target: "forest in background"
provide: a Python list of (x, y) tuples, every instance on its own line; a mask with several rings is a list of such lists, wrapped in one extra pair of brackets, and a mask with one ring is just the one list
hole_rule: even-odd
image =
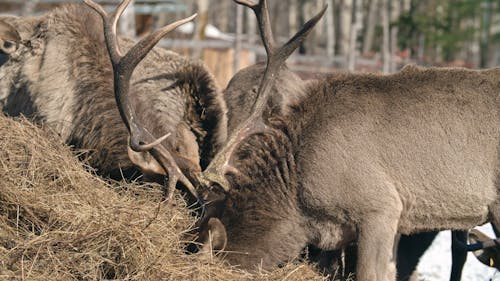
[[(286, 1), (269, 1), (269, 9), (275, 37), (282, 43), (286, 42), (299, 28), (302, 24), (313, 16), (325, 5), (329, 7), (324, 17), (300, 49), (298, 53), (312, 59), (302, 61), (307, 63), (328, 68), (370, 71), (394, 72), (407, 63), (416, 63), (422, 65), (453, 66), (461, 66), (473, 68), (485, 68), (500, 65), (500, 0), (288, 0)], [(232, 41), (222, 46), (234, 48), (234, 59), (238, 65), (241, 48), (256, 52), (260, 43), (255, 18), (252, 11), (229, 0), (134, 0), (136, 6), (143, 4), (151, 6), (150, 14), (136, 14), (132, 20), (136, 24), (135, 32), (129, 35), (139, 35), (195, 12), (199, 15), (190, 39), (198, 42), (201, 47), (206, 46), (198, 40), (213, 40)], [(23, 14), (34, 14), (45, 6), (52, 6), (59, 2), (80, 2), (78, 1), (38, 0), (0, 0), (2, 12), (17, 12)], [(210, 38), (210, 34), (202, 32), (208, 26), (214, 26), (225, 35), (231, 36)], [(177, 8), (162, 10), (154, 8), (162, 4)], [(119, 1), (103, 0), (99, 2), (115, 5)], [(222, 45), (208, 44), (208, 48)], [(201, 56), (195, 50), (192, 55)]]
[[(378, 56), (383, 63), (383, 72), (391, 72), (396, 70), (400, 61), (408, 59), (419, 64), (463, 66), (477, 68), (491, 67), (499, 65), (500, 57), (500, 0), (291, 0), (287, 1), (268, 1), (275, 35), (285, 41), (292, 35), (304, 21), (310, 18), (327, 3), (329, 7), (325, 17), (300, 50), (301, 54), (316, 55), (326, 55), (332, 58), (338, 56), (343, 58), (343, 67), (353, 69), (356, 57), (374, 58)], [(237, 33), (235, 20), (237, 7), (230, 1), (197, 0), (197, 6), (209, 1), (208, 20), (224, 32)], [(243, 33), (248, 34), (255, 34), (255, 19), (249, 10), (245, 9)]]

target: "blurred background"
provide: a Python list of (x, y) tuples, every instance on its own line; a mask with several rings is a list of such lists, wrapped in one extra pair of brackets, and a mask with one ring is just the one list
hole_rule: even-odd
[[(329, 6), (325, 16), (297, 53), (289, 61), (290, 67), (306, 78), (341, 69), (357, 71), (383, 72), (388, 73), (396, 71), (406, 64), (411, 63), (430, 66), (460, 66), (472, 68), (482, 68), (500, 65), (500, 0), (288, 0), (284, 1), (269, 1), (270, 16), (274, 34), (278, 41), (284, 43), (309, 19), (325, 5)], [(255, 18), (251, 10), (238, 5), (229, 0), (134, 0), (132, 7), (128, 9), (120, 23), (122, 34), (133, 37), (139, 37), (159, 27), (196, 12), (200, 15), (195, 21), (180, 28), (161, 42), (162, 46), (183, 54), (203, 59), (216, 76), (221, 86), (225, 86), (236, 70), (265, 58), (265, 53), (260, 41)], [(27, 15), (41, 14), (65, 2), (81, 2), (77, 0), (0, 0), (0, 13)], [(111, 9), (119, 0), (96, 1)]]
[[(455, 66), (473, 68), (486, 68), (500, 65), (500, 0), (296, 0), (278, 1), (269, 1), (270, 18), (275, 37), (279, 43), (285, 43), (299, 29), (301, 25), (316, 14), (327, 3), (329, 7), (324, 17), (297, 52), (288, 61), (289, 67), (306, 79), (337, 71), (379, 72), (388, 73), (397, 71), (406, 64), (410, 63), (428, 66)], [(265, 52), (262, 46), (253, 12), (229, 0), (133, 0), (133, 4), (127, 9), (120, 22), (120, 31), (123, 35), (138, 38), (157, 28), (197, 12), (198, 16), (194, 23), (185, 24), (160, 42), (160, 46), (188, 56), (204, 60), (217, 79), (221, 87), (225, 87), (236, 71), (265, 58)], [(449, 232), (442, 232), (424, 257), (419, 267), (420, 280), (448, 280), (451, 266), (450, 239)], [(0, 13), (29, 16), (42, 14), (64, 3), (82, 1), (76, 0), (0, 0)], [(500, 274), (482, 265), (470, 253), (462, 280), (500, 280)], [(110, 10), (118, 4), (118, 0), (97, 0)], [(482, 227), (484, 231), (493, 236), (490, 225)]]

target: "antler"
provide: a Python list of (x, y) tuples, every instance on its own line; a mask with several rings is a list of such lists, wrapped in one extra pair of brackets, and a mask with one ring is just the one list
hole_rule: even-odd
[(200, 181), (210, 182), (214, 182), (218, 184), (227, 192), (229, 191), (229, 185), (224, 175), (229, 172), (239, 174), (238, 170), (231, 166), (231, 159), (238, 145), (245, 139), (253, 135), (272, 132), (271, 128), (265, 124), (263, 114), (271, 94), (271, 90), (280, 69), (285, 63), (286, 59), (296, 50), (323, 15), (327, 8), (326, 4), (323, 9), (303, 26), (284, 46), (277, 48), (273, 37), (269, 17), (266, 0), (259, 0), (258, 4), (249, 0), (233, 0), (237, 3), (248, 7), (252, 9), (256, 15), (258, 22), (262, 40), (267, 53), (267, 65), (262, 79), (260, 83), (256, 100), (252, 107), (251, 115), (237, 128), (224, 147), (214, 158), (202, 175)]
[(121, 52), (117, 40), (117, 24), (120, 17), (130, 2), (130, 0), (123, 0), (116, 10), (110, 15), (98, 4), (91, 0), (83, 0), (87, 5), (95, 10), (102, 18), (104, 26), (104, 32), (107, 49), (111, 60), (114, 76), (114, 91), (120, 114), (130, 134), (130, 147), (135, 151), (149, 151), (167, 173), (169, 177), (169, 187), (167, 196), (167, 200), (172, 199), (176, 183), (180, 180), (186, 187), (201, 203), (202, 201), (195, 190), (192, 184), (182, 172), (167, 149), (159, 144), (168, 137), (169, 133), (157, 139), (145, 128), (136, 123), (136, 115), (131, 105), (129, 94), (129, 82), (134, 69), (157, 43), (165, 35), (179, 26), (192, 20), (196, 17), (196, 14), (184, 19), (179, 20), (156, 31), (141, 40), (135, 45), (123, 56)]
[(262, 39), (265, 48), (268, 55), (274, 52), (276, 48), (272, 30), (269, 18), (269, 14), (267, 6), (267, 1), (259, 1), (257, 4), (252, 1), (246, 0), (234, 0), (237, 4), (243, 5), (252, 9), (256, 15), (259, 25), (259, 29)]

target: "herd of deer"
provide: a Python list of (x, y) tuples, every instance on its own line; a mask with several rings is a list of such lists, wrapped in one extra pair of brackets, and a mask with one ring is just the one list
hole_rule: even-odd
[(201, 207), (196, 229), (198, 252), (220, 252), (228, 262), (250, 270), (256, 267), (271, 268), (298, 257), (308, 245), (331, 255), (321, 255), (330, 262), (340, 250), (352, 247), (350, 260), (357, 264), (343, 264), (344, 272), (355, 271), (357, 280), (409, 280), (420, 257), (440, 230), (453, 230), (453, 269), (451, 280), (459, 280), (467, 250), (478, 250), (478, 259), (489, 265), (498, 266), (498, 243), (473, 230), (475, 244), (467, 245), (467, 230), (488, 222), (500, 230), (500, 68), (485, 70), (419, 68), (411, 65), (392, 75), (360, 74), (336, 74), (317, 80), (304, 81), (287, 68), (286, 61), (324, 14), (326, 6), (283, 46), (277, 46), (273, 38), (266, 1), (234, 0), (255, 11), (262, 40), (267, 52), (267, 62), (254, 65), (238, 72), (223, 92), (203, 64), (153, 46), (166, 34), (178, 26), (192, 20), (194, 16), (173, 23), (149, 35), (136, 44), (115, 34), (117, 21), (130, 1), (125, 0), (111, 15), (91, 0), (84, 0), (86, 5), (66, 5), (40, 17), (0, 16), (0, 107), (5, 114), (12, 116), (25, 115), (57, 132), (69, 145), (86, 151), (84, 157), (102, 176), (131, 178), (141, 173), (146, 180), (165, 182), (167, 199), (171, 198), (176, 187), (188, 191), (189, 200), (196, 200)]

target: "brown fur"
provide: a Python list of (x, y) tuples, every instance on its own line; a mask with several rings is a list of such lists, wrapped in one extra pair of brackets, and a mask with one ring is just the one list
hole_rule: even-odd
[[(16, 52), (0, 69), (0, 100), (4, 112), (14, 115), (25, 114), (47, 125), (60, 134), (65, 141), (78, 149), (88, 150), (87, 156), (90, 164), (101, 174), (120, 178), (120, 169), (132, 172), (136, 169), (127, 155), (127, 141), (128, 133), (118, 113), (113, 91), (113, 75), (103, 36), (101, 18), (93, 11), (84, 5), (66, 5), (38, 18), (4, 18), (18, 29), (21, 36), (27, 43)], [(130, 89), (140, 122), (158, 138), (171, 131), (172, 135), (162, 144), (172, 153), (181, 168), (188, 170), (200, 170), (200, 157), (203, 165), (210, 159), (212, 152), (225, 138), (225, 105), (214, 79), (202, 63), (186, 59), (172, 52), (156, 48), (141, 63), (133, 74)], [(123, 50), (131, 47), (133, 42), (123, 39), (121, 43)]]
[[(224, 100), (227, 105), (228, 135), (232, 133), (236, 128), (240, 124), (250, 115), (252, 106), (255, 101), (260, 80), (262, 79), (261, 75), (265, 68), (265, 64), (261, 63), (240, 70), (230, 81), (224, 92)], [(305, 88), (308, 82), (303, 81), (299, 76), (288, 70), (278, 77), (278, 81), (274, 85), (273, 90), (276, 94), (271, 97), (270, 104), (270, 109), (273, 114), (288, 114), (291, 104), (296, 104), (306, 95)]]
[(257, 135), (244, 142), (239, 149), (235, 166), (244, 176), (229, 176), (232, 188), (225, 200), (219, 216), (227, 232), (227, 257), (230, 262), (249, 268), (260, 265), (266, 268), (277, 265), (297, 256), (302, 248), (309, 242), (324, 250), (337, 249), (352, 241), (358, 241), (359, 249), (357, 272), (358, 280), (394, 280), (395, 274), (391, 264), (392, 249), (396, 233), (412, 234), (425, 231), (451, 229), (465, 229), (490, 221), (496, 224), (500, 223), (498, 195), (499, 181), (499, 147), (500, 69), (477, 71), (458, 69), (423, 69), (416, 67), (408, 67), (399, 73), (387, 76), (358, 74), (337, 75), (309, 85), (305, 92), (307, 97), (288, 108), (289, 114), (274, 114), (268, 119), (279, 131), (272, 135)]

